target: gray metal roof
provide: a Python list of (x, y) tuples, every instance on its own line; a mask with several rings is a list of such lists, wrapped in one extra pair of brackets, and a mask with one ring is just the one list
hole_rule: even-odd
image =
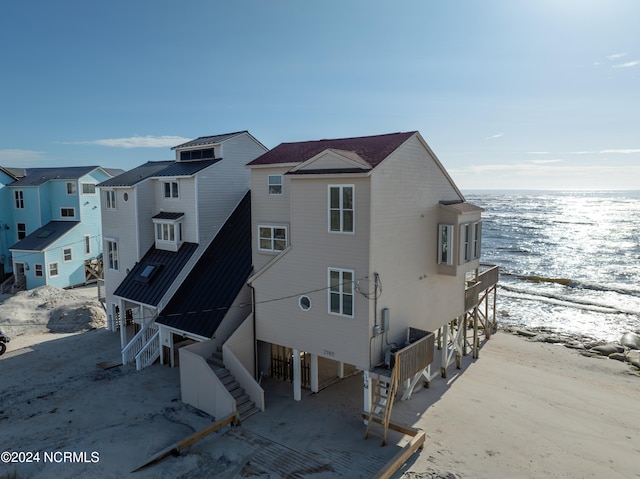
[(44, 226), (38, 229), (13, 245), (8, 249), (27, 251), (43, 251), (54, 242), (63, 236), (73, 228), (81, 223), (78, 221), (51, 221)]
[(211, 159), (209, 160), (177, 161), (173, 162), (173, 164), (168, 166), (163, 170), (156, 173), (153, 177), (168, 177), (191, 176), (204, 169), (220, 161), (220, 159)]
[[(251, 215), (250, 192), (248, 192), (207, 248), (197, 263), (157, 319), (158, 323), (183, 331), (209, 338), (213, 336), (247, 280), (252, 270), (251, 231)], [(250, 312), (250, 305), (246, 305), (248, 315)]]
[[(195, 251), (198, 245), (194, 243), (183, 243), (177, 252), (156, 249), (154, 245), (134, 267), (114, 292), (116, 296), (150, 306), (157, 306), (162, 298)], [(142, 274), (148, 266), (154, 267), (155, 271), (152, 277), (147, 278)]]
[(245, 133), (249, 132), (245, 130), (246, 131), (242, 131), (224, 134), (209, 136), (201, 137), (179, 145), (172, 147), (172, 151), (173, 150), (188, 148), (192, 148), (201, 146), (214, 145), (233, 137)]
[(9, 186), (18, 186), (39, 186), (51, 180), (76, 180), (83, 176), (100, 167), (98, 166), (79, 166), (75, 167), (40, 168), (28, 168), (24, 177), (18, 179)]
[(161, 212), (152, 217), (152, 219), (174, 220), (184, 216), (184, 213), (180, 212)]
[(219, 159), (211, 160), (183, 161), (168, 160), (164, 161), (151, 161), (146, 163), (97, 185), (99, 187), (130, 187), (147, 179), (157, 177), (168, 177), (191, 176), (221, 160)]
[(166, 161), (158, 161), (154, 162), (150, 161), (108, 180), (104, 181), (97, 185), (99, 187), (123, 187), (132, 186), (146, 179), (154, 176), (157, 172), (162, 170), (173, 164), (175, 160), (170, 160)]

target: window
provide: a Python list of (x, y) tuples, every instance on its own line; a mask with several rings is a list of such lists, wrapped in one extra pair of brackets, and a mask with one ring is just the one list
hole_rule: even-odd
[(75, 195), (76, 193), (76, 184), (73, 182), (67, 182), (66, 185), (66, 189), (67, 195)]
[(282, 175), (268, 175), (268, 195), (282, 195)]
[(60, 216), (64, 218), (74, 218), (75, 216), (75, 209), (73, 208), (61, 208), (60, 211)]
[(460, 265), (477, 259), (480, 257), (481, 222), (476, 222), (474, 223), (469, 223), (461, 225), (461, 238)]
[(92, 183), (82, 183), (82, 194), (85, 195), (92, 195), (96, 193), (96, 185)]
[(41, 264), (35, 264), (34, 267), (34, 275), (37, 277), (42, 277), (43, 275), (43, 265)]
[(26, 223), (18, 223), (16, 224), (17, 236), (18, 240), (20, 240), (26, 237)]
[(90, 235), (84, 235), (84, 249), (85, 255), (87, 255), (91, 254), (91, 239)]
[(105, 191), (105, 205), (106, 209), (115, 209), (116, 207), (116, 197), (115, 190), (109, 190)]
[(70, 248), (64, 248), (63, 251), (63, 260), (64, 262), (68, 262), (72, 261), (72, 249)]
[(15, 190), (14, 192), (15, 204), (15, 208), (18, 209), (24, 209), (24, 194), (23, 190)]
[(329, 229), (331, 232), (354, 233), (354, 185), (343, 185), (341, 186), (329, 186)]
[(112, 270), (119, 270), (118, 261), (118, 243), (114, 240), (106, 240), (108, 268)]
[(473, 235), (472, 256), (474, 260), (480, 258), (481, 252), (480, 246), (481, 244), (480, 240), (481, 236), (481, 222), (477, 222), (473, 224)]
[(179, 197), (178, 190), (178, 184), (177, 180), (172, 182), (164, 182), (163, 184), (163, 188), (164, 198), (177, 198)]
[(462, 257), (464, 262), (467, 262), (471, 260), (471, 234), (472, 230), (470, 224), (462, 225), (462, 232), (461, 237), (464, 243), (461, 245), (462, 251)]
[(287, 245), (287, 231), (286, 227), (270, 226), (259, 226), (259, 249), (263, 251), (279, 252), (285, 249)]
[(59, 270), (57, 261), (53, 263), (49, 263), (49, 276), (52, 277), (57, 277), (59, 274)]
[(197, 150), (181, 151), (180, 154), (180, 161), (185, 161), (205, 159), (215, 159), (215, 150), (212, 148), (208, 148), (206, 149)]
[(182, 242), (182, 223), (156, 223), (156, 239), (160, 241), (166, 241), (175, 242), (177, 237), (177, 242)]
[(338, 269), (329, 269), (329, 313), (353, 317), (353, 285), (354, 275), (353, 271)]
[(311, 307), (311, 301), (309, 297), (305, 295), (299, 297), (299, 307), (304, 311), (308, 311)]
[(438, 228), (438, 264), (452, 265), (453, 263), (452, 251), (453, 233), (453, 225), (440, 224)]
[(183, 223), (182, 219), (153, 218), (154, 223), (156, 248), (171, 251), (178, 251), (183, 242)]

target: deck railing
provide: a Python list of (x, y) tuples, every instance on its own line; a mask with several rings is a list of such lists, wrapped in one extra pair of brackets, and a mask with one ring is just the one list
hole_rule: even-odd
[(400, 358), (399, 365), (399, 374), (398, 378), (401, 383), (414, 376), (425, 369), (428, 365), (432, 363), (434, 358), (434, 342), (435, 337), (434, 333), (410, 328), (410, 335), (423, 336), (396, 352), (394, 357)]

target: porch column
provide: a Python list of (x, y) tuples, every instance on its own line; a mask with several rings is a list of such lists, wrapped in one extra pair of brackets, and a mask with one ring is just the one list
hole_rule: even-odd
[(301, 400), (301, 370), (300, 351), (297, 349), (293, 349), (293, 380), (294, 400), (299, 401)]
[(446, 379), (446, 371), (448, 359), (448, 347), (449, 337), (448, 339), (449, 331), (449, 323), (446, 323), (442, 328), (442, 341), (443, 347), (442, 351), (441, 372), (441, 377)]
[(337, 376), (341, 379), (345, 378), (344, 377), (344, 362), (340, 361), (338, 364), (337, 372)]
[(124, 309), (124, 300), (118, 300), (118, 306), (120, 318), (120, 327), (121, 347), (121, 351), (127, 345), (126, 326), (126, 320), (125, 318), (126, 312)]
[(319, 377), (318, 358), (318, 354), (310, 354), (310, 388), (313, 393), (317, 393), (319, 389)]
[(371, 410), (372, 395), (371, 392), (371, 380), (369, 371), (365, 370), (363, 373), (364, 382), (363, 386), (364, 396), (364, 412), (368, 414)]

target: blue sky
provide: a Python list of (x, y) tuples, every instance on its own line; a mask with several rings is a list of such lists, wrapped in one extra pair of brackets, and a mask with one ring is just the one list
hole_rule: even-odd
[(0, 12), (0, 166), (42, 166), (97, 165), (128, 169), (150, 160), (172, 159), (171, 146), (201, 136), (247, 130), (269, 148), (285, 142), (419, 130), (461, 189), (503, 188), (588, 189), (640, 189), (640, 2), (633, 0), (545, 0), (295, 1), (112, 0), (4, 1)]

